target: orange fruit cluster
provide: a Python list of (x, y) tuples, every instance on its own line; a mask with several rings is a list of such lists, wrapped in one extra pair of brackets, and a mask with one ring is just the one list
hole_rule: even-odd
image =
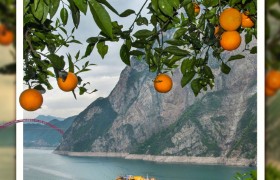
[[(21, 94), (19, 100), (21, 107), (27, 111), (34, 111), (40, 108), (43, 102), (43, 97), (41, 93), (38, 90), (34, 89), (26, 89), (28, 90), (24, 90)], [(67, 91), (72, 91), (76, 88), (78, 84), (78, 80), (77, 76), (73, 73), (72, 72), (68, 72), (66, 79), (64, 81), (62, 78), (58, 78), (57, 81), (59, 88), (64, 91), (69, 92)]]
[(14, 35), (12, 31), (8, 30), (6, 26), (2, 24), (0, 26), (0, 43), (1, 45), (5, 45), (6, 46), (11, 44), (14, 40)]
[(154, 80), (154, 87), (156, 91), (161, 93), (165, 93), (169, 92), (172, 88), (173, 84), (172, 79), (166, 74), (158, 74)]
[[(244, 28), (250, 28), (254, 26), (254, 24), (250, 17), (245, 14), (247, 13), (240, 13), (237, 9), (233, 8), (227, 8), (220, 14), (219, 21), (221, 28), (225, 30), (221, 36), (220, 43), (221, 47), (226, 50), (231, 51), (236, 49), (240, 46), (241, 42), (241, 37), (239, 33), (238, 34), (237, 29), (241, 26)], [(219, 32), (219, 28), (216, 32), (216, 27), (215, 30), (215, 35)]]
[(276, 93), (279, 88), (280, 90), (280, 71), (275, 70), (271, 70), (266, 74), (265, 83), (265, 95), (268, 96), (272, 96)]

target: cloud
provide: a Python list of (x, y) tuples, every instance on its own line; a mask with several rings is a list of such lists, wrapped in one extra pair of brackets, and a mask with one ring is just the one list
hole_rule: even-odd
[[(78, 65), (80, 65), (87, 61), (98, 65), (90, 67), (93, 70), (80, 74), (80, 75), (84, 82), (90, 82), (89, 89), (97, 89), (97, 92), (90, 94), (78, 95), (78, 90), (76, 90), (77, 94), (77, 100), (75, 100), (71, 92), (67, 93), (60, 90), (56, 85), (56, 80), (53, 78), (49, 79), (53, 85), (54, 89), (46, 92), (43, 96), (44, 98), (44, 102), (42, 108), (34, 112), (24, 112), (24, 118), (34, 118), (39, 115), (49, 115), (66, 118), (70, 116), (79, 114), (82, 111), (96, 99), (99, 97), (107, 97), (118, 81), (121, 71), (125, 68), (125, 64), (121, 60), (119, 54), (120, 46), (124, 42), (121, 41), (117, 42), (105, 42), (109, 47), (108, 53), (103, 60), (98, 53), (96, 47), (91, 55)], [(89, 10), (86, 16), (82, 15), (79, 27), (75, 32), (74, 36), (83, 43), (80, 45), (72, 45), (68, 48), (61, 48), (59, 54), (65, 56), (69, 52), (73, 57), (80, 50), (81, 55), (83, 55), (86, 49), (87, 45), (86, 41), (88, 37), (97, 36), (100, 31), (93, 21), (93, 18)], [(113, 7), (120, 13), (127, 9), (132, 9), (138, 12), (145, 1), (141, 0), (135, 1), (120, 0), (116, 1), (110, 2)], [(124, 29), (128, 29), (134, 20), (135, 18), (135, 14), (125, 18), (118, 18), (115, 14), (108, 10), (113, 21), (117, 20), (120, 24), (124, 25)], [(71, 23), (65, 28), (69, 31), (72, 31), (73, 26)], [(148, 10), (144, 7), (143, 14), (147, 14)]]

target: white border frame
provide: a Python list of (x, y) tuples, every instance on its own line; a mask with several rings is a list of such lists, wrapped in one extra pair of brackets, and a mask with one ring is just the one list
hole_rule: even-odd
[[(265, 7), (265, 1), (258, 0), (257, 8), (258, 16), (257, 22), (258, 26), (257, 43), (258, 48), (257, 57), (257, 120), (257, 172), (259, 180), (265, 179), (265, 99), (264, 92), (265, 58), (264, 54), (265, 44), (265, 25), (264, 21)], [(23, 89), (23, 79), (22, 81), (23, 73), (23, 16), (23, 1), (16, 1), (16, 15), (17, 21), (16, 25), (17, 29), (16, 34), (17, 39), (16, 44), (16, 60), (17, 58), (16, 73), (16, 120), (23, 119), (23, 111), (19, 104), (18, 100), (21, 93)], [(23, 123), (17, 123), (16, 128), (16, 180), (23, 180)]]
[[(18, 101), (20, 94), (23, 90), (23, 37), (23, 0), (19, 0), (21, 1), (16, 1), (16, 54), (16, 61), (17, 59), (16, 66), (16, 120), (23, 119), (23, 111), (19, 104), (19, 101)], [(23, 180), (23, 123), (17, 123), (16, 126), (16, 180)]]
[(257, 0), (257, 11), (258, 15), (257, 22), (257, 73), (257, 174), (258, 180), (264, 180), (265, 178), (265, 95), (264, 91), (265, 83), (265, 22), (265, 1), (261, 0)]

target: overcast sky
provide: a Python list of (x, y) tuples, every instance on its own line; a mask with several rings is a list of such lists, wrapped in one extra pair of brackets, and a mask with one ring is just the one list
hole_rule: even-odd
[[(90, 81), (90, 89), (97, 89), (98, 91), (92, 94), (78, 95), (78, 91), (76, 88), (77, 96), (77, 100), (74, 99), (72, 92), (64, 92), (59, 89), (56, 84), (56, 80), (53, 78), (49, 79), (53, 85), (54, 89), (43, 94), (44, 101), (41, 109), (34, 112), (24, 112), (24, 118), (34, 118), (40, 115), (50, 115), (58, 117), (66, 118), (70, 116), (79, 114), (82, 111), (98, 97), (107, 97), (114, 87), (119, 79), (119, 75), (125, 66), (119, 56), (119, 50), (123, 42), (121, 40), (120, 42), (108, 43), (109, 47), (108, 53), (103, 60), (100, 57), (95, 47), (95, 49), (90, 57), (86, 59), (93, 63), (97, 64), (97, 66), (91, 66), (92, 71), (86, 72), (80, 75), (84, 82)], [(87, 45), (86, 40), (89, 37), (96, 36), (100, 31), (93, 22), (93, 18), (89, 10), (88, 11), (86, 16), (82, 15), (80, 25), (78, 29), (75, 33), (75, 37), (83, 43), (83, 45), (75, 45), (68, 48), (61, 49), (59, 54), (65, 55), (66, 53), (70, 53), (74, 56), (79, 49), (84, 54)], [(131, 1), (123, 0), (109, 0), (110, 4), (120, 13), (127, 9), (132, 9), (138, 12), (145, 0), (135, 0)], [(135, 14), (125, 18), (120, 18), (108, 11), (111, 15), (112, 20), (117, 20), (120, 24), (124, 25), (124, 29), (128, 29), (135, 18)], [(73, 27), (72, 23), (68, 23), (67, 29), (72, 29)], [(143, 14), (147, 14), (148, 10), (144, 7)]]

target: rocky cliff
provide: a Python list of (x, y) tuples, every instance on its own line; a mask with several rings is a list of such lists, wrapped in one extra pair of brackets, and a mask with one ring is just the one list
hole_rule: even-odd
[(64, 135), (61, 144), (57, 147), (57, 151), (70, 151), (83, 152), (87, 151), (100, 152), (122, 152), (159, 155), (175, 155), (229, 157), (233, 157), (256, 158), (256, 59), (256, 55), (247, 54), (245, 59), (234, 61), (230, 63), (232, 70), (229, 75), (222, 74), (218, 65), (213, 61), (211, 66), (216, 67), (213, 73), (215, 74), (215, 87), (212, 91), (208, 91), (195, 97), (189, 87), (181, 88), (180, 82), (181, 76), (179, 70), (175, 71), (172, 77), (174, 84), (172, 91), (166, 94), (156, 93), (153, 87), (153, 81), (155, 74), (149, 72), (145, 64), (132, 59), (132, 63), (131, 67), (127, 67), (122, 71), (119, 81), (111, 93), (107, 98), (99, 98), (78, 115), (71, 126)]

